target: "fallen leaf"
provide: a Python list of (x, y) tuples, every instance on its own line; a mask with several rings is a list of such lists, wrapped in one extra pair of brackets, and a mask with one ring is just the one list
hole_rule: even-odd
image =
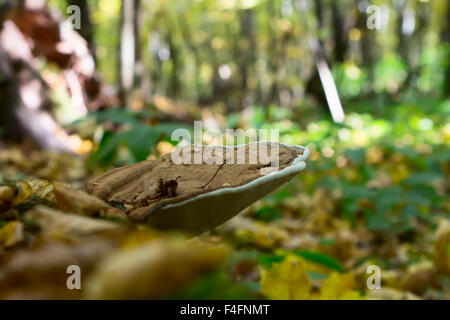
[(402, 288), (407, 291), (411, 292), (415, 294), (420, 295), (424, 294), (427, 289), (433, 287), (436, 283), (436, 275), (435, 268), (432, 261), (425, 261), (413, 264), (409, 266), (406, 274), (404, 278), (404, 282)]
[(32, 195), (40, 198), (56, 205), (56, 201), (55, 188), (53, 183), (47, 180), (41, 179), (32, 179), (27, 181), (28, 185), (30, 186)]
[(98, 237), (88, 237), (79, 242), (54, 242), (47, 239), (39, 238), (33, 247), (12, 251), (10, 254), (2, 256), (0, 260), (0, 299), (80, 299), (83, 291), (79, 290), (68, 290), (66, 284), (68, 275), (66, 271), (69, 265), (76, 265), (81, 268), (83, 277), (87, 276), (98, 262), (115, 248), (115, 244), (111, 240)]
[(450, 222), (447, 220), (442, 220), (436, 234), (436, 238), (434, 246), (434, 257), (435, 263), (439, 271), (445, 275), (450, 276)]
[(112, 222), (66, 213), (46, 207), (39, 206), (27, 212), (26, 213), (24, 219), (38, 226), (43, 234), (45, 234), (50, 237), (59, 238), (72, 239), (111, 229), (117, 228), (118, 224)]
[(23, 224), (21, 222), (13, 221), (15, 222), (10, 222), (5, 225), (1, 228), (0, 229), (0, 248), (10, 248), (23, 241), (25, 237), (24, 232)]
[(61, 210), (78, 214), (90, 216), (96, 216), (101, 215), (102, 212), (111, 211), (121, 211), (118, 209), (116, 209), (110, 206), (102, 200), (94, 196), (88, 194), (84, 191), (75, 189), (68, 185), (57, 182), (54, 185), (54, 191), (57, 202), (57, 205)]
[(126, 248), (115, 253), (100, 263), (97, 269), (98, 271), (89, 278), (86, 289), (88, 299), (150, 299), (166, 297), (191, 282), (199, 276), (203, 275), (217, 268), (223, 261), (228, 251), (222, 248), (194, 245), (178, 240), (159, 239), (133, 248)]
[(287, 299), (292, 300), (302, 300), (310, 298), (311, 284), (307, 272), (307, 264), (303, 258), (292, 256), (287, 256), (282, 262), (273, 264), (270, 268), (261, 267), (261, 291), (267, 298), (275, 300), (283, 300)]
[(417, 296), (412, 293), (405, 291), (398, 290), (393, 288), (385, 288), (369, 290), (366, 296), (366, 299), (371, 300), (421, 300), (421, 298)]
[(13, 201), (14, 197), (14, 190), (13, 188), (9, 186), (3, 185), (4, 186), (0, 186), (0, 205), (4, 205)]
[(26, 182), (22, 181), (17, 181), (4, 185), (0, 185), (0, 212), (8, 210), (10, 208), (18, 205), (25, 201), (31, 194), (31, 188)]
[(320, 294), (314, 297), (321, 300), (358, 300), (362, 298), (360, 293), (358, 291), (354, 290), (355, 286), (355, 282), (354, 275), (351, 273), (342, 274), (342, 273), (333, 272), (328, 278), (324, 280), (320, 289)]

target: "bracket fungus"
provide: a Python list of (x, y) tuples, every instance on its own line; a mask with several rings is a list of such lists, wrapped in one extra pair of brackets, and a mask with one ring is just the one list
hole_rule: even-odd
[[(180, 230), (196, 235), (213, 229), (236, 215), (251, 204), (290, 180), (306, 167), (305, 161), (309, 155), (308, 148), (268, 142), (259, 142), (234, 147), (189, 145), (178, 149), (158, 160), (149, 160), (110, 171), (87, 183), (86, 190), (90, 193), (125, 211), (131, 220), (144, 223), (161, 230)], [(266, 157), (261, 156), (265, 153)]]

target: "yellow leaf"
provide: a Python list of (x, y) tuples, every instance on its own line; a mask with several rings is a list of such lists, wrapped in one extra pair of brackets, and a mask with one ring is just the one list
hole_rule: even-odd
[(14, 198), (14, 190), (12, 187), (6, 186), (0, 186), (0, 205), (3, 205), (12, 202), (12, 201)]
[(17, 181), (16, 185), (17, 191), (17, 193), (15, 198), (13, 202), (13, 205), (17, 205), (21, 203), (27, 199), (31, 194), (31, 189), (29, 185), (26, 182), (22, 181)]
[(31, 188), (26, 182), (22, 181), (17, 181), (14, 185), (0, 186), (0, 207), (7, 207), (14, 206), (18, 205), (27, 199), (31, 194)]
[(307, 274), (307, 264), (303, 258), (292, 256), (288, 256), (282, 262), (272, 265), (270, 269), (261, 268), (261, 291), (268, 299), (282, 299), (301, 300), (310, 298), (311, 284)]
[(33, 195), (40, 198), (52, 203), (56, 204), (56, 200), (54, 188), (54, 184), (51, 182), (47, 180), (41, 179), (34, 179), (27, 181), (27, 182), (31, 188), (32, 194)]
[(244, 243), (249, 243), (254, 245), (260, 248), (273, 248), (278, 246), (284, 242), (288, 237), (286, 231), (282, 229), (272, 225), (266, 225), (262, 224), (255, 224), (253, 230), (243, 228), (236, 231), (236, 237)]
[(117, 228), (118, 224), (111, 222), (73, 214), (69, 213), (65, 213), (61, 211), (42, 206), (37, 206), (25, 214), (24, 219), (40, 227), (41, 233), (51, 237), (66, 239), (76, 239), (96, 233)]
[(109, 205), (102, 200), (87, 193), (81, 190), (74, 189), (70, 186), (57, 182), (54, 185), (54, 191), (56, 198), (58, 206), (62, 211), (71, 212), (84, 215), (93, 216), (99, 213), (103, 210), (107, 210), (111, 208)]
[(6, 248), (11, 247), (19, 243), (24, 240), (24, 237), (23, 224), (15, 221), (16, 222), (12, 222), (8, 223), (0, 229), (0, 247), (2, 247)]
[(123, 248), (101, 261), (96, 271), (87, 279), (86, 290), (88, 299), (149, 299), (166, 298), (188, 285), (200, 277), (216, 269), (222, 264), (228, 253), (227, 248), (188, 243), (180, 239), (154, 239), (143, 243), (133, 248)]
[(434, 257), (435, 263), (439, 271), (440, 272), (450, 277), (450, 222), (447, 220), (442, 220), (436, 234), (436, 238), (434, 246)]
[(353, 274), (349, 273), (345, 274), (341, 274), (334, 271), (330, 276), (330, 277), (325, 280), (322, 285), (318, 299), (327, 300), (349, 300), (362, 299), (358, 291), (353, 290), (355, 283)]
[(421, 299), (421, 298), (414, 294), (409, 292), (402, 291), (395, 289), (386, 287), (381, 289), (375, 290), (369, 290), (369, 291), (366, 298), (369, 300), (417, 300)]

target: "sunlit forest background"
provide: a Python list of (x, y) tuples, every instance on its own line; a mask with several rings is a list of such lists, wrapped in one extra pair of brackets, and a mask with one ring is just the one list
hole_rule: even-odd
[[(449, 186), (450, 159), (449, 40), (449, 3), (444, 0), (158, 0), (34, 0), (20, 1), (0, 0), (0, 298), (161, 298), (218, 299), (226, 298), (309, 299), (450, 299), (450, 209)], [(222, 226), (186, 242), (182, 234), (160, 233), (144, 227), (114, 236), (97, 235), (86, 240), (77, 228), (62, 228), (62, 211), (116, 223), (118, 218), (102, 217), (78, 196), (63, 204), (54, 193), (54, 181), (61, 181), (81, 190), (88, 179), (115, 167), (158, 158), (172, 151), (177, 143), (169, 138), (176, 127), (192, 130), (194, 120), (203, 120), (204, 130), (247, 129), (279, 129), (281, 143), (306, 146), (311, 152), (307, 169), (286, 185), (259, 201)], [(65, 287), (66, 269), (72, 257), (84, 268), (88, 290), (70, 291)], [(380, 268), (381, 289), (367, 288), (368, 267), (374, 265)], [(192, 242), (209, 247), (186, 258), (182, 247)], [(73, 29), (75, 11), (67, 9), (74, 5), (81, 9), (80, 29)], [(29, 214), (38, 206), (52, 208), (53, 215)], [(204, 144), (224, 143), (205, 133)], [(325, 94), (335, 86), (338, 96), (333, 98)], [(345, 117), (332, 116), (341, 105)]]

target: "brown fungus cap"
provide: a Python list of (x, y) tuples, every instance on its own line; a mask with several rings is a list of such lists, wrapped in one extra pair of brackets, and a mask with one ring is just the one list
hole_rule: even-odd
[[(260, 142), (235, 147), (213, 146), (185, 146), (157, 160), (144, 161), (137, 164), (123, 167), (110, 171), (89, 182), (85, 188), (88, 192), (127, 212), (131, 220), (148, 223), (152, 227), (164, 230), (175, 229), (197, 234), (210, 230), (230, 219), (248, 206), (288, 181), (306, 167), (305, 162), (310, 152), (304, 147), (265, 142)], [(278, 162), (274, 169), (274, 159)], [(262, 159), (260, 155), (268, 155)]]

